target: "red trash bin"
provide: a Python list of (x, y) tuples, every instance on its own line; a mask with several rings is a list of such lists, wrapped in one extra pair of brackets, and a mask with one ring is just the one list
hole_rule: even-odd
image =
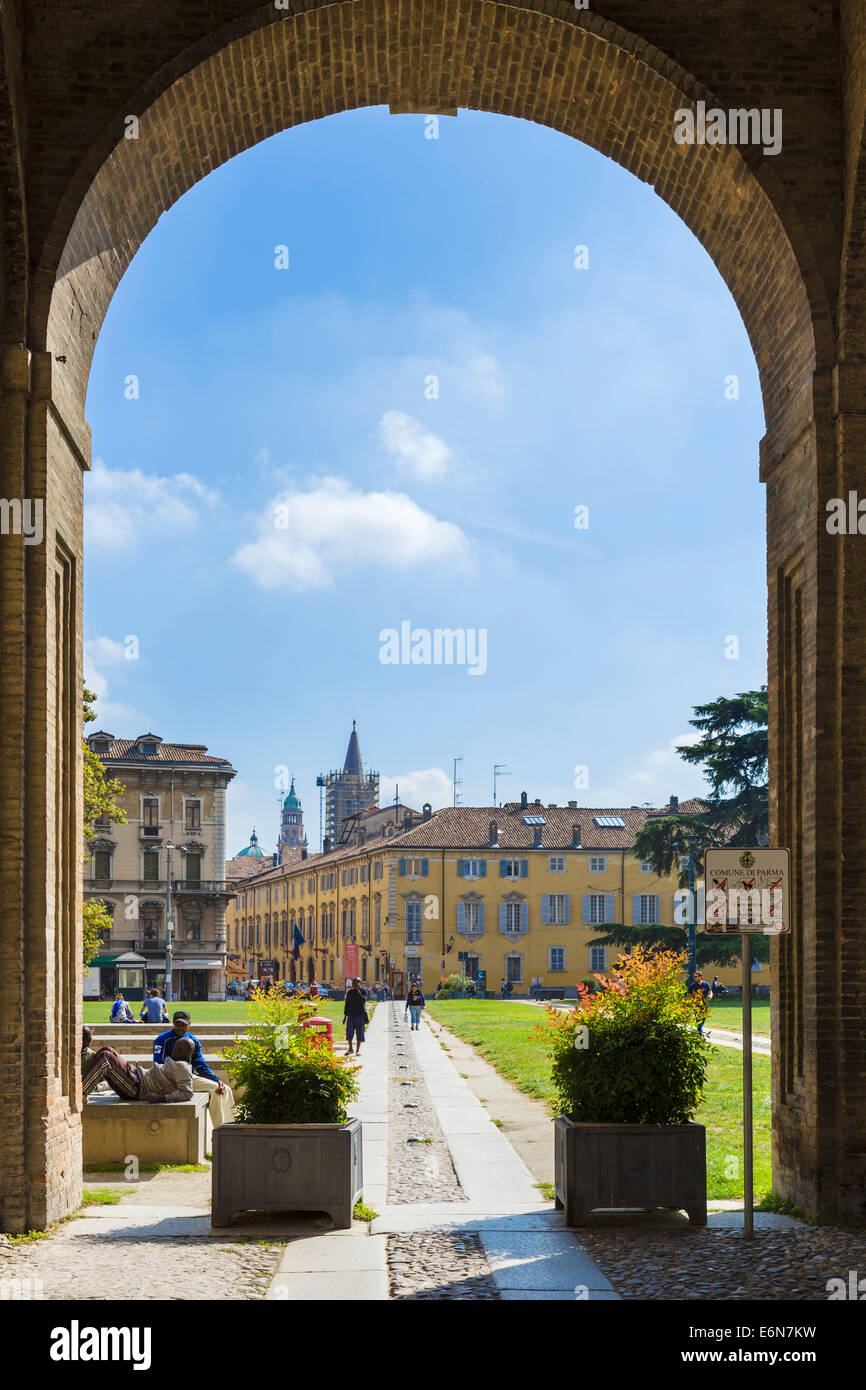
[(328, 1047), (332, 1052), (334, 1042), (333, 1021), (325, 1017), (315, 1015), (306, 1019), (301, 1023), (301, 1027), (315, 1029), (315, 1038), (317, 1045)]

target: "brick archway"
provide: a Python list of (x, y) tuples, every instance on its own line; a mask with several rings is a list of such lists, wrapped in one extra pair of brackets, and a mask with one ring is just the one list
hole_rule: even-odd
[[(757, 359), (768, 430), (788, 409), (792, 392), (807, 391), (818, 360), (833, 360), (826, 299), (796, 217), (765, 156), (733, 146), (685, 147), (674, 142), (675, 111), (702, 99), (716, 105), (715, 95), (638, 37), (586, 10), (554, 16), (535, 6), (455, 0), (447, 24), (430, 0), (383, 4), (378, 0), (346, 0), (289, 16), (269, 8), (269, 21), (239, 35), (232, 30), (211, 35), (136, 92), (128, 111), (114, 115), (95, 150), (72, 181), (48, 237), (31, 304), (29, 338), (66, 360), (54, 376), (54, 391), (81, 410), (93, 349), (111, 297), (131, 259), (162, 213), (207, 173), (265, 138), (303, 122), (367, 105), (388, 105), (393, 112), (454, 112), (461, 107), (515, 116), (541, 123), (588, 144), (653, 186), (710, 253), (738, 305)], [(126, 138), (132, 117), (137, 121), (137, 138)]]
[[(866, 16), (846, 0), (841, 33), (806, 0), (767, 0), (749, 24), (711, 31), (690, 0), (600, 0), (587, 12), (560, 0), (291, 0), (292, 11), (228, 0), (199, 8), (164, 0), (158, 33), (142, 29), (144, 9), (97, 0), (67, 15), (59, 0), (37, 6), (20, 0), (25, 25), (4, 12), (0, 93), (0, 158), (3, 367), (2, 494), (45, 500), (45, 543), (27, 550), (16, 536), (0, 546), (0, 613), (4, 645), (0, 684), (0, 794), (19, 813), (0, 823), (0, 941), (9, 1015), (19, 1030), (0, 1058), (0, 1226), (9, 1231), (44, 1225), (76, 1203), (80, 1189), (79, 1030), (81, 570), (82, 471), (89, 467), (89, 436), (83, 409), (92, 352), (111, 296), (145, 235), (186, 190), (225, 160), (293, 124), (367, 104), (432, 114), (467, 107), (531, 119), (586, 142), (654, 186), (710, 253), (737, 302), (758, 362), (766, 421), (760, 468), (767, 485), (773, 838), (795, 852), (795, 937), (774, 950), (779, 973), (773, 998), (776, 1188), (826, 1219), (866, 1220), (866, 1162), (861, 1137), (866, 1115), (859, 1005), (866, 968), (859, 904), (866, 887), (866, 702), (862, 698), (866, 637), (856, 616), (865, 572), (855, 538), (829, 538), (823, 525), (823, 502), (857, 477), (864, 431), (857, 393), (866, 377), (856, 337), (840, 338), (835, 320), (838, 290), (852, 325), (866, 293), (858, 256), (864, 197), (856, 171), (866, 108)], [(785, 106), (795, 134), (777, 163), (753, 150), (675, 145), (674, 112), (701, 99), (720, 107)], [(21, 1048), (47, 1060), (35, 1070), (21, 1068)], [(124, 138), (131, 115), (139, 119), (138, 139)], [(797, 30), (779, 45), (778, 27), (794, 22)]]

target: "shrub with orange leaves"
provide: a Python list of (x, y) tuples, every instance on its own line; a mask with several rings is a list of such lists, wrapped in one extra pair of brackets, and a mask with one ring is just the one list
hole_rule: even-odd
[(690, 1120), (701, 1101), (710, 1051), (709, 1044), (696, 1032), (702, 1000), (686, 993), (683, 982), (684, 954), (637, 949), (615, 966), (597, 993), (579, 984), (576, 1008), (567, 1011), (548, 1006), (546, 1022), (540, 1027), (553, 1062), (552, 1075), (562, 1113), (575, 1122), (679, 1124)]

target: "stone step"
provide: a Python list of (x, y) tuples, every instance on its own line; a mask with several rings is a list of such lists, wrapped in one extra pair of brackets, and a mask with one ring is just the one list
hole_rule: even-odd
[[(115, 1032), (111, 1033), (105, 1030), (93, 1029), (92, 1047), (107, 1045), (113, 1046), (121, 1053), (128, 1049), (132, 1050), (152, 1047), (158, 1033)], [(203, 1047), (220, 1048), (236, 1041), (240, 1035), (233, 1032), (222, 1032), (217, 1034), (209, 1034), (193, 1033), (202, 1043)]]
[[(171, 1024), (149, 1024), (145, 1023), (123, 1024), (89, 1024), (95, 1036), (109, 1038), (123, 1036), (155, 1037), (168, 1030)], [(248, 1031), (249, 1025), (245, 1023), (193, 1023), (191, 1030), (194, 1035), (203, 1038), (214, 1036), (233, 1036), (238, 1033), (243, 1034)]]

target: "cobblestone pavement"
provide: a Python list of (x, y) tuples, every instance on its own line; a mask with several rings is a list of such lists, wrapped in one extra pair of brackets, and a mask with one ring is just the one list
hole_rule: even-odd
[(478, 1236), (472, 1233), (416, 1233), (401, 1235), (395, 1234), (387, 1236), (387, 1258), (390, 1298), (397, 1300), (415, 1299), (436, 1300), (494, 1300), (500, 1297)]
[[(413, 1038), (408, 1023), (404, 1024), (402, 1008), (392, 1004), (392, 1026), (389, 1038), (388, 1066), (389, 1074), (388, 1199), (392, 1204), (411, 1204), (465, 1200), (431, 1099), (415, 1056)], [(414, 1138), (422, 1142), (408, 1142)]]
[(576, 1233), (581, 1243), (623, 1298), (675, 1301), (711, 1300), (812, 1301), (828, 1299), (828, 1280), (842, 1279), (847, 1289), (849, 1270), (866, 1270), (866, 1235), (827, 1227), (802, 1227), (779, 1230), (756, 1230), (752, 1241), (746, 1241), (737, 1226), (709, 1226), (705, 1228), (686, 1227), (649, 1234), (632, 1225), (609, 1229), (583, 1227)]
[[(121, 1204), (100, 1208), (86, 1207), (78, 1217), (63, 1223), (48, 1237), (22, 1245), (0, 1243), (0, 1286), (4, 1290), (22, 1289), (25, 1299), (113, 1301), (120, 1297), (133, 1300), (175, 1299), (183, 1301), (252, 1300), (263, 1298), (280, 1258), (284, 1245), (262, 1244), (247, 1231), (237, 1239), (210, 1236), (210, 1213), (202, 1192), (210, 1193), (210, 1174), (185, 1174), (166, 1172), (139, 1184), (117, 1182), (118, 1175), (86, 1174), (85, 1185), (122, 1191)], [(121, 1210), (131, 1223), (122, 1227)]]

